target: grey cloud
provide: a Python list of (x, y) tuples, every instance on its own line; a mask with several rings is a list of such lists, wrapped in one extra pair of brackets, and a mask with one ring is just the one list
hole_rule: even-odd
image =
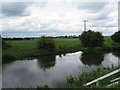
[(108, 14), (103, 14), (105, 15), (100, 15), (100, 16), (94, 19), (95, 20), (104, 20), (108, 19)]
[(80, 9), (86, 9), (90, 11), (88, 12), (98, 12), (104, 8), (108, 3), (109, 2), (83, 2), (81, 3), (77, 3), (77, 8)]
[(33, 2), (33, 5), (40, 7), (45, 7), (47, 4), (47, 2)]
[(24, 11), (25, 11), (25, 10), (29, 4), (24, 2), (8, 2), (10, 3), (6, 2), (4, 3), (2, 3), (2, 14), (6, 16), (25, 16), (26, 15)]

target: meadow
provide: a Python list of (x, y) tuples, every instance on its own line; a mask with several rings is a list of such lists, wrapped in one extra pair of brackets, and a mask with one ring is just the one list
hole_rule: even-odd
[[(7, 43), (12, 47), (6, 48), (8, 49), (3, 49), (2, 52), (3, 56), (3, 60), (7, 60), (11, 59), (9, 60), (13, 59), (18, 60), (23, 59), (27, 57), (31, 57), (44, 56), (54, 54), (65, 54), (65, 53), (74, 51), (76, 50), (70, 49), (76, 47), (83, 51), (88, 50), (88, 48), (84, 48), (81, 43), (79, 39), (53, 39), (55, 40), (56, 48), (56, 52), (50, 52), (44, 49), (45, 50), (41, 49), (38, 50), (37, 45), (38, 39), (33, 39), (35, 40), (9, 40), (5, 42)], [(109, 50), (107, 49), (111, 50), (111, 48), (115, 48), (116, 46), (116, 44), (115, 46), (113, 42), (108, 36), (106, 39), (105, 37), (104, 43), (104, 47), (97, 47), (94, 49), (101, 50)], [(93, 48), (89, 48), (92, 49), (93, 51)], [(117, 50), (119, 49), (117, 48), (116, 48)], [(118, 46), (119, 48), (119, 45)]]
[[(56, 54), (53, 52), (49, 52), (46, 50), (40, 49), (39, 51), (37, 48), (37, 43), (38, 39), (34, 39), (36, 40), (13, 40), (15, 41), (11, 40), (6, 41), (6, 43), (7, 43), (12, 47), (6, 48), (8, 49), (3, 49), (2, 53), (3, 55), (3, 59), (7, 59), (6, 56), (13, 56), (17, 59), (22, 59), (26, 57), (33, 56), (41, 56), (45, 55)], [(80, 46), (80, 42), (79, 39), (55, 39), (56, 46), (57, 50), (60, 48), (66, 49), (64, 48), (66, 47), (78, 47)]]

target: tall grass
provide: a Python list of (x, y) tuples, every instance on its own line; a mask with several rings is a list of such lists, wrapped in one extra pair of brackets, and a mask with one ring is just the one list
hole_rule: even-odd
[(89, 72), (85, 72), (77, 76), (70, 76), (66, 79), (66, 83), (61, 84), (56, 86), (58, 88), (94, 88), (98, 87), (99, 88), (106, 87), (106, 85), (110, 84), (110, 80), (119, 76), (117, 75), (119, 74), (113, 75), (110, 77), (103, 80), (99, 81), (99, 86), (96, 86), (96, 83), (87, 87), (83, 85), (86, 83), (98, 78), (104, 75), (109, 73), (114, 70), (118, 69), (118, 67), (113, 67), (111, 68), (98, 68), (97, 70), (93, 70)]

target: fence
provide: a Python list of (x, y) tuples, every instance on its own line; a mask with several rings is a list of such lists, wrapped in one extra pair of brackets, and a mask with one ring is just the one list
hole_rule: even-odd
[[(117, 73), (120, 72), (120, 69), (118, 69), (105, 75), (94, 80), (85, 84), (84, 85), (84, 86), (88, 86), (94, 83), (96, 83), (97, 87), (99, 83), (99, 81), (111, 76), (112, 75)], [(113, 82), (115, 83), (110, 84), (106, 86), (108, 87), (114, 84), (117, 84), (119, 82), (115, 82), (113, 81), (116, 81), (120, 79), (120, 77), (117, 78), (112, 80), (109, 82)]]

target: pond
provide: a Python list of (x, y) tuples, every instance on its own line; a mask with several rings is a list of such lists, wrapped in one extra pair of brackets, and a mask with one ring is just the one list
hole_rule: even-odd
[(67, 53), (69, 54), (58, 56), (60, 55), (53, 56), (55, 55), (51, 56), (42, 57), (31, 60), (19, 60), (8, 63), (3, 64), (2, 69), (2, 87), (5, 88), (18, 88), (16, 87), (25, 88), (30, 88), (42, 85), (48, 85), (49, 87), (53, 87), (58, 84), (62, 83), (66, 81), (66, 77), (70, 75), (74, 75), (81, 74), (81, 73), (101, 67), (109, 67), (113, 66), (111, 65), (118, 66), (118, 57), (117, 53), (113, 53), (93, 52), (86, 52), (84, 53), (80, 51), (79, 52), (71, 53)]

